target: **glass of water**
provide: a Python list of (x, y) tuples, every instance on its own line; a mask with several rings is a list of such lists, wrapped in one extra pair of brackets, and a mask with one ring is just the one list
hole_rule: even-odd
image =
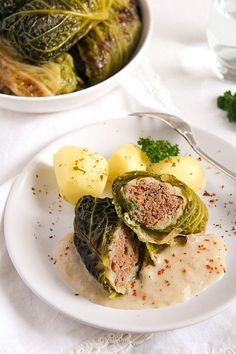
[(214, 54), (215, 58), (215, 63), (214, 70), (218, 77), (236, 81), (236, 0), (212, 0), (207, 31), (208, 43)]

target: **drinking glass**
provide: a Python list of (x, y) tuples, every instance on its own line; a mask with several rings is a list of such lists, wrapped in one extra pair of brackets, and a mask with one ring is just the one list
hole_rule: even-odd
[(214, 70), (219, 77), (236, 81), (236, 0), (212, 0), (210, 11), (208, 24), (207, 31), (208, 42), (210, 47), (214, 54), (215, 59)]

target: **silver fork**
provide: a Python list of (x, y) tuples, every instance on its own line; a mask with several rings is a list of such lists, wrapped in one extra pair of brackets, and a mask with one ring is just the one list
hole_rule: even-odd
[(206, 154), (202, 149), (198, 147), (193, 135), (191, 128), (185, 121), (178, 117), (170, 114), (155, 112), (138, 112), (129, 115), (131, 116), (144, 117), (157, 118), (163, 121), (164, 122), (180, 134), (190, 145), (195, 152), (201, 157), (218, 169), (236, 181), (236, 173), (233, 172), (222, 165)]

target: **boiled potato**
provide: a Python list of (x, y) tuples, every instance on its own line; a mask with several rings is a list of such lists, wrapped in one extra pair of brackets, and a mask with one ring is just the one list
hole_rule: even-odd
[(90, 195), (96, 197), (101, 197), (103, 193), (107, 181), (108, 171), (108, 165), (107, 160), (103, 157), (85, 148), (81, 148), (73, 146), (64, 146), (55, 153), (53, 160), (55, 173), (60, 193), (63, 198), (74, 206), (80, 198), (85, 195)]
[(113, 182), (115, 178), (124, 173), (129, 171), (140, 170), (146, 170), (148, 161), (146, 154), (136, 145), (131, 143), (119, 147), (114, 151), (108, 161), (109, 165), (109, 170), (108, 181)]
[(154, 172), (158, 174), (165, 174), (165, 173), (173, 175), (181, 181), (187, 184), (191, 188), (195, 191), (197, 191), (205, 187), (206, 180), (204, 171), (199, 162), (199, 161), (189, 156), (176, 156), (174, 157), (170, 157), (163, 160), (158, 163), (151, 165), (148, 169), (148, 171)]

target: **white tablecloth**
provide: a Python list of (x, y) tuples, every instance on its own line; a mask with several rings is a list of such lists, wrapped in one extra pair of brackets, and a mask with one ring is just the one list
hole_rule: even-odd
[[(37, 298), (23, 283), (16, 272), (8, 256), (5, 246), (3, 234), (3, 211), (7, 195), (13, 176), (16, 176), (30, 159), (47, 144), (56, 138), (68, 132), (91, 122), (115, 118), (140, 109), (140, 105), (123, 90), (118, 87), (95, 103), (69, 112), (44, 115), (22, 114), (0, 110), (0, 154), (1, 158), (0, 187), (0, 215), (1, 219), (0, 250), (0, 353), (8, 354), (43, 353), (137, 353), (180, 354), (219, 353), (236, 354), (236, 305), (217, 316), (203, 323), (184, 329), (150, 335), (134, 335), (111, 333), (88, 327), (68, 318), (54, 310)], [(162, 76), (164, 84), (171, 90), (175, 103), (180, 109), (185, 119), (196, 125), (204, 127), (234, 143), (236, 128), (228, 123), (224, 116), (215, 106), (215, 97), (227, 89), (235, 90), (234, 84), (217, 81), (203, 64), (201, 68), (185, 64), (192, 46), (206, 48), (206, 43), (203, 34), (206, 16), (204, 12), (209, 1), (201, 0), (197, 3), (193, 1), (183, 0), (173, 3), (173, 0), (158, 1), (150, 0), (153, 6), (155, 22), (155, 33), (148, 53), (153, 67)], [(148, 77), (147, 83), (155, 81), (157, 106), (167, 110), (175, 111), (167, 91), (160, 84), (156, 75), (155, 79)], [(153, 101), (148, 102), (148, 98), (141, 94), (143, 88), (135, 85), (137, 97), (147, 105), (152, 105)]]

